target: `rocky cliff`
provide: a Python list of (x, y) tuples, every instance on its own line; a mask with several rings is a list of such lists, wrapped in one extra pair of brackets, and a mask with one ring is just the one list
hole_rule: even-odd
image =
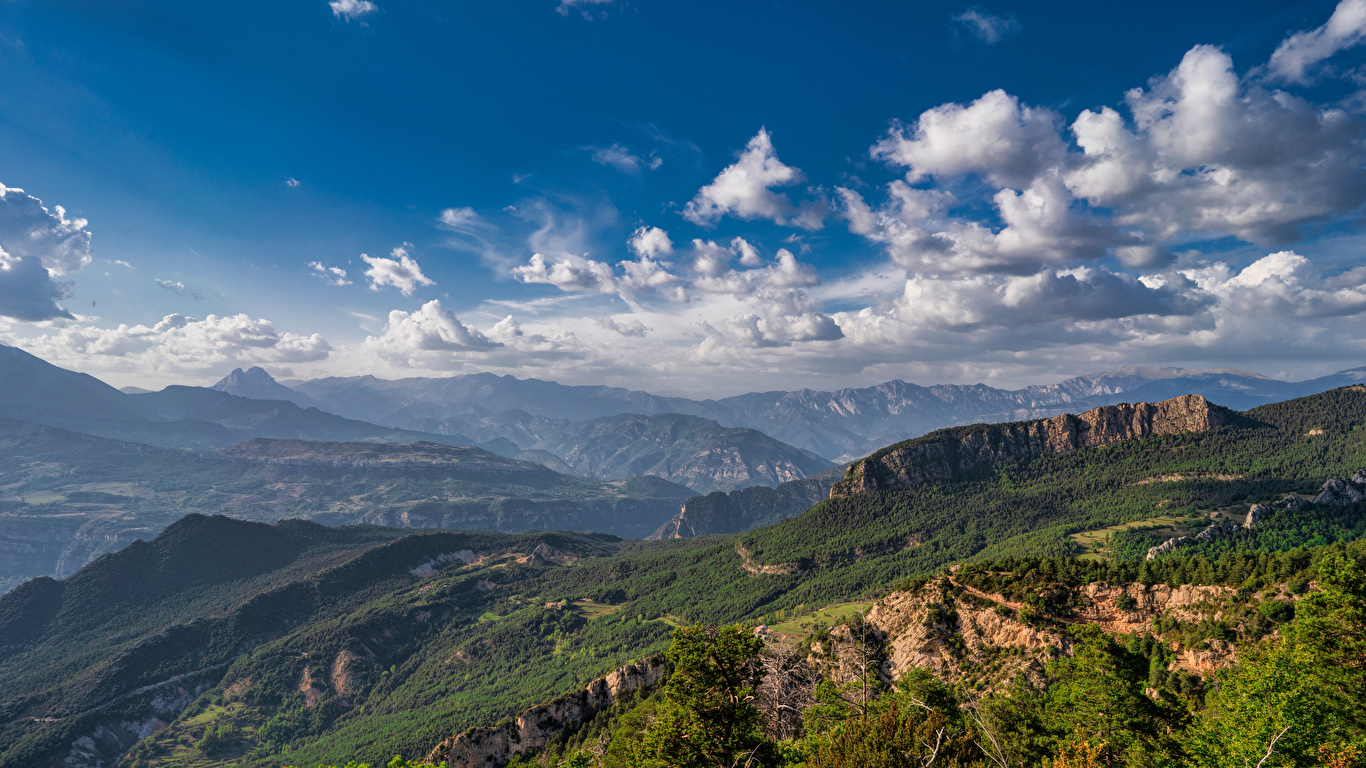
[[(1133, 636), (1153, 633), (1154, 619), (1172, 619), (1189, 624), (1221, 617), (1234, 590), (1228, 587), (1183, 585), (1093, 584), (1067, 589), (1055, 598), (1070, 605), (1069, 614), (1058, 623), (1022, 620), (1022, 604), (957, 583), (933, 581), (921, 589), (896, 591), (876, 603), (866, 614), (868, 630), (861, 633), (845, 625), (834, 630), (828, 646), (816, 645), (813, 657), (826, 675), (840, 683), (856, 679), (861, 645), (876, 644), (881, 675), (892, 681), (913, 667), (927, 668), (950, 684), (962, 681), (989, 686), (1011, 680), (1019, 671), (1037, 675), (1048, 660), (1071, 653), (1071, 640), (1062, 625), (1096, 624), (1109, 634)], [(1206, 675), (1235, 661), (1232, 645), (1220, 640), (1209, 641), (1194, 649), (1173, 640), (1163, 639), (1172, 652), (1168, 669)], [(1294, 599), (1277, 593), (1278, 599)]]
[(547, 742), (567, 729), (587, 721), (593, 714), (618, 702), (624, 693), (657, 685), (668, 673), (667, 663), (661, 655), (639, 662), (626, 665), (601, 678), (594, 680), (586, 687), (525, 711), (513, 721), (499, 726), (475, 728), (441, 742), (427, 757), (427, 763), (444, 763), (450, 768), (479, 768), (502, 766), (518, 755), (528, 755), (543, 748)]
[(1037, 456), (1098, 447), (1121, 441), (1163, 435), (1209, 430), (1232, 422), (1237, 414), (1198, 395), (1188, 395), (1159, 402), (1102, 406), (1078, 415), (1066, 414), (1047, 419), (1003, 424), (980, 425), (946, 430), (886, 448), (850, 466), (844, 478), (831, 489), (832, 498), (880, 490), (904, 489), (923, 483), (949, 480), (1004, 460), (1021, 460)]

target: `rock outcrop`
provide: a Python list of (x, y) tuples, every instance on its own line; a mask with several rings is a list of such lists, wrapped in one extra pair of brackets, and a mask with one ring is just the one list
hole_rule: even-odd
[(1205, 431), (1233, 422), (1236, 414), (1197, 395), (1188, 395), (1154, 403), (1125, 404), (1095, 408), (1080, 415), (1066, 414), (1047, 419), (1004, 424), (981, 425), (947, 430), (887, 448), (851, 465), (844, 478), (830, 490), (833, 498), (880, 490), (904, 489), (923, 483), (949, 480), (984, 468), (997, 461), (1026, 459), (1037, 456), (1067, 452), (1152, 436)]
[[(950, 684), (972, 677), (990, 684), (1011, 680), (1019, 672), (1038, 673), (1046, 661), (1071, 653), (1071, 638), (1056, 625), (1023, 622), (1019, 617), (1021, 604), (959, 584), (946, 592), (933, 583), (916, 591), (895, 591), (872, 606), (865, 617), (871, 631), (865, 634), (880, 646), (881, 673), (885, 679), (896, 679), (914, 666), (928, 669)], [(1118, 635), (1152, 634), (1155, 616), (1191, 623), (1219, 616), (1232, 589), (1222, 586), (1116, 584), (1093, 584), (1067, 589), (1071, 594), (1060, 600), (1072, 606), (1067, 624), (1098, 624), (1105, 632)], [(822, 654), (817, 661), (826, 675), (838, 682), (848, 682), (856, 677), (860, 640), (845, 626), (832, 631), (832, 648), (814, 648)], [(1199, 649), (1185, 648), (1174, 642), (1168, 645), (1175, 653), (1169, 668), (1206, 674), (1233, 662), (1233, 646), (1216, 640)]]
[(540, 749), (566, 729), (584, 723), (597, 712), (618, 702), (625, 693), (656, 685), (667, 676), (668, 666), (662, 655), (639, 662), (626, 665), (576, 691), (524, 711), (513, 721), (499, 726), (474, 728), (441, 742), (425, 759), (430, 764), (444, 763), (450, 768), (495, 768), (504, 765), (518, 755), (528, 755)]
[(1344, 505), (1362, 502), (1366, 497), (1366, 469), (1358, 471), (1351, 479), (1331, 479), (1325, 482), (1320, 491), (1312, 500), (1315, 504)]
[[(1193, 536), (1185, 536), (1169, 539), (1162, 543), (1149, 549), (1145, 556), (1145, 560), (1153, 560), (1162, 555), (1188, 544), (1203, 543), (1209, 543), (1226, 536), (1232, 535), (1238, 532), (1239, 527), (1227, 520), (1222, 520), (1212, 524), (1199, 533)], [(1262, 505), (1255, 505), (1269, 512), (1269, 508)], [(1244, 527), (1252, 527), (1246, 523)], [(1251, 520), (1251, 512), (1248, 519)]]
[(1272, 507), (1261, 504), (1253, 504), (1250, 508), (1242, 527), (1245, 529), (1251, 529), (1267, 515), (1272, 512)]

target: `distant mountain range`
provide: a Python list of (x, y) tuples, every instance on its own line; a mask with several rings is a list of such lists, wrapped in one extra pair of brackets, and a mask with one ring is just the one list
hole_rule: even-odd
[[(1122, 402), (1159, 401), (1185, 394), (1199, 394), (1214, 402), (1238, 410), (1317, 393), (1366, 380), (1366, 366), (1300, 382), (1279, 381), (1246, 371), (1130, 367), (1108, 372), (1075, 377), (1058, 383), (1006, 390), (980, 384), (922, 386), (897, 380), (869, 387), (823, 392), (808, 389), (751, 393), (717, 400), (692, 400), (606, 386), (575, 386), (485, 373), (441, 378), (380, 379), (370, 376), (285, 382), (301, 403), (316, 403), (322, 410), (391, 427), (449, 434), (472, 428), (467, 425), (512, 409), (533, 415), (575, 422), (617, 415), (677, 413), (710, 419), (725, 427), (756, 429), (771, 437), (836, 462), (853, 460), (884, 446), (947, 426), (1040, 418)], [(264, 391), (260, 372), (251, 376), (235, 373), (216, 386), (235, 394)], [(233, 383), (234, 378), (254, 381), (251, 389)]]
[[(158, 392), (128, 394), (85, 374), (64, 370), (17, 348), (0, 346), (0, 417), (158, 447), (213, 451), (257, 438), (335, 442), (413, 443), (422, 441), (484, 448), (503, 456), (537, 462), (562, 473), (611, 481), (646, 475), (682, 484), (699, 493), (761, 485), (772, 486), (827, 469), (832, 464), (815, 454), (790, 446), (752, 429), (725, 427), (704, 418), (667, 413), (646, 416), (617, 414), (584, 422), (548, 418), (513, 409), (467, 421), (437, 421), (415, 412), (405, 419), (415, 427), (385, 426), (319, 409), (314, 399), (277, 382), (260, 368), (235, 371), (212, 388), (170, 386)], [(547, 394), (561, 385), (545, 384)]]

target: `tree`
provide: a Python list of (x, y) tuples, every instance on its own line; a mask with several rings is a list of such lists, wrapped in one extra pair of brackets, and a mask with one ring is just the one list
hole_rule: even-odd
[(1123, 765), (1145, 761), (1143, 756), (1158, 751), (1171, 751), (1177, 745), (1165, 735), (1177, 716), (1144, 695), (1143, 688), (1149, 675), (1141, 657), (1131, 656), (1095, 625), (1087, 625), (1074, 631), (1073, 655), (1049, 662), (1047, 669), (1053, 680), (1048, 690), (1044, 710), (1044, 723), (1064, 749), (1086, 745), (1086, 749), (1100, 749), (1096, 758), (1106, 765)]
[(1357, 563), (1333, 552), (1319, 564), (1321, 590), (1299, 602), (1296, 619), (1285, 628), (1285, 634), (1267, 648), (1245, 653), (1238, 665), (1224, 674), (1205, 714), (1186, 736), (1187, 748), (1197, 766), (1311, 766), (1323, 763), (1353, 765), (1366, 745), (1366, 718), (1360, 703), (1366, 700), (1366, 581)]
[(674, 668), (655, 716), (636, 752), (639, 766), (676, 768), (728, 768), (771, 765), (777, 756), (772, 744), (760, 734), (761, 715), (753, 700), (763, 675), (758, 659), (764, 643), (741, 625), (719, 627), (696, 625), (676, 629), (667, 656)]

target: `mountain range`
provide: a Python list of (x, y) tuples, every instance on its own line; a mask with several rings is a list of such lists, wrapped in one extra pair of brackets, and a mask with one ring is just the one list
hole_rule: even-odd
[(380, 379), (370, 376), (283, 382), (295, 395), (281, 392), (264, 371), (236, 372), (214, 386), (244, 396), (270, 392), (341, 415), (391, 427), (447, 434), (479, 429), (470, 425), (513, 409), (546, 418), (577, 422), (625, 414), (650, 415), (676, 413), (709, 419), (724, 427), (753, 429), (838, 464), (853, 460), (891, 443), (960, 424), (1042, 418), (1120, 402), (1158, 401), (1185, 394), (1198, 394), (1227, 407), (1240, 410), (1366, 381), (1365, 366), (1298, 382), (1276, 380), (1247, 371), (1133, 367), (1071, 378), (1058, 383), (1005, 390), (981, 384), (921, 386), (898, 380), (863, 388), (758, 392), (717, 399), (696, 400), (606, 386), (577, 386), (484, 373), (440, 378)]

